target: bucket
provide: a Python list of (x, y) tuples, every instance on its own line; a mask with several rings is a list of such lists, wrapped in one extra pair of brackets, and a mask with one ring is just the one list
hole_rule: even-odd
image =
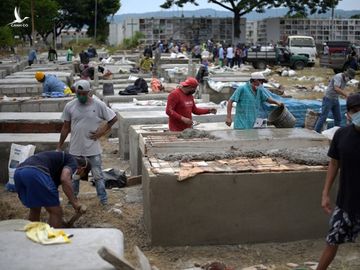
[(268, 121), (278, 128), (292, 128), (294, 127), (296, 122), (296, 118), (289, 112), (285, 106), (280, 106), (282, 107), (278, 107), (275, 109), (269, 114)]
[(103, 83), (103, 96), (114, 95), (114, 90), (113, 83)]

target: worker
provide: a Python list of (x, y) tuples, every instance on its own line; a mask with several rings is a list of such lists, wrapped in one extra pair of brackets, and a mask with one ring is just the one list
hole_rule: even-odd
[(144, 73), (148, 73), (152, 70), (153, 64), (153, 60), (151, 59), (149, 54), (147, 54), (141, 59), (140, 64), (140, 71)]
[(72, 47), (70, 46), (67, 51), (66, 56), (66, 61), (71, 62), (72, 62), (72, 57), (73, 59), (74, 53)]
[[(360, 93), (356, 93), (349, 96), (346, 101), (347, 115), (352, 124), (337, 130), (332, 140), (328, 153), (330, 160), (322, 193), (321, 206), (327, 214), (331, 214), (328, 233), (326, 239), (326, 246), (320, 258), (317, 270), (326, 270), (336, 255), (339, 245), (355, 241), (360, 231), (360, 180), (359, 182), (360, 169), (359, 165), (360, 155), (359, 147), (360, 143)], [(338, 192), (335, 207), (331, 207), (330, 192), (336, 177), (340, 169), (340, 175)]]
[(37, 55), (36, 50), (32, 48), (33, 49), (30, 49), (28, 56), (28, 65), (30, 66), (35, 62), (33, 61), (37, 60)]
[(170, 93), (167, 100), (166, 113), (169, 117), (169, 131), (182, 131), (187, 128), (192, 128), (193, 124), (192, 117), (192, 113), (199, 115), (211, 113), (216, 114), (217, 110), (214, 108), (198, 108), (195, 104), (193, 95), (195, 92), (198, 85), (198, 81), (192, 77), (188, 77), (185, 81), (181, 82), (179, 86)]
[(334, 126), (341, 126), (341, 115), (339, 99), (339, 95), (340, 95), (346, 98), (348, 95), (344, 90), (346, 86), (347, 82), (355, 77), (355, 71), (349, 68), (345, 72), (334, 75), (330, 81), (326, 90), (325, 95), (323, 98), (322, 103), (321, 113), (316, 123), (314, 130), (319, 133), (323, 130), (323, 126), (330, 111), (331, 111), (334, 118)]
[(93, 58), (98, 56), (96, 49), (94, 48), (92, 44), (89, 44), (89, 46), (87, 50), (87, 55), (88, 53), (89, 58)]
[(263, 83), (267, 81), (263, 74), (259, 72), (255, 72), (251, 74), (250, 82), (238, 87), (228, 101), (227, 108), (227, 115), (225, 123), (230, 127), (232, 123), (232, 112), (233, 102), (236, 102), (236, 109), (234, 125), (234, 129), (249, 129), (253, 128), (257, 117), (259, 113), (259, 109), (263, 102), (267, 102), (271, 104), (275, 104), (279, 106), (283, 106), (283, 103), (277, 101), (267, 96), (263, 87)]
[[(91, 93), (91, 87), (89, 81), (85, 80), (80, 80), (74, 84), (74, 88), (77, 98), (66, 104), (62, 114), (63, 124), (57, 150), (61, 151), (64, 143), (71, 130), (70, 146), (69, 153), (75, 156), (82, 156), (87, 157), (91, 165), (91, 171), (94, 178), (97, 194), (102, 205), (107, 205), (107, 194), (105, 189), (104, 176), (102, 171), (101, 150), (99, 139), (110, 130), (113, 125), (117, 120), (116, 113), (106, 106), (106, 104), (98, 99), (92, 98)], [(73, 187), (76, 197), (79, 192), (79, 180), (73, 180)]]
[(65, 85), (65, 83), (60, 80), (54, 75), (50, 74), (46, 74), (46, 76), (44, 72), (41, 72), (40, 71), (35, 73), (35, 77), (37, 81), (43, 83), (43, 95), (52, 95), (50, 94), (55, 92), (59, 93), (66, 94), (72, 93), (69, 87)]
[(51, 47), (50, 48), (48, 52), (48, 58), (49, 62), (53, 62), (57, 61), (58, 57), (56, 50)]
[(15, 171), (14, 178), (15, 185), (18, 196), (24, 206), (30, 208), (29, 217), (29, 221), (40, 221), (41, 208), (44, 207), (49, 214), (49, 218), (48, 222), (51, 227), (58, 228), (63, 227), (63, 212), (60, 204), (58, 187), (61, 185), (65, 194), (75, 211), (80, 211), (81, 207), (72, 190), (72, 176), (76, 175), (80, 177), (86, 168), (88, 163), (86, 159), (82, 157), (75, 158), (71, 155), (65, 152), (49, 151), (38, 153), (28, 158), (18, 166)]

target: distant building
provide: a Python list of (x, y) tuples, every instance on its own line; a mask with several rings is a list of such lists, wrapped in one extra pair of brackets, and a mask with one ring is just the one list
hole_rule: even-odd
[(321, 44), (329, 40), (346, 40), (355, 43), (360, 44), (360, 19), (316, 19), (281, 18), (268, 18), (258, 22), (257, 39), (257, 43), (262, 44), (286, 40), (286, 37), (290, 35), (303, 35), (312, 36), (315, 40), (315, 44)]
[[(125, 38), (130, 38), (137, 30), (145, 35), (143, 43), (149, 45), (160, 40), (165, 42), (172, 40), (184, 42), (192, 45), (197, 42), (205, 42), (211, 38), (216, 42), (223, 41), (221, 42), (232, 43), (233, 31), (233, 19), (229, 17), (225, 18), (209, 17), (174, 17), (170, 18), (128, 18), (119, 23), (110, 23), (109, 36), (109, 43), (112, 45), (117, 45), (122, 43)], [(241, 30), (240, 42), (245, 43), (246, 29), (246, 19), (242, 18), (240, 22), (240, 32)]]
[(258, 22), (260, 21), (246, 21), (246, 43), (249, 44), (256, 44), (258, 39), (257, 37), (258, 33)]

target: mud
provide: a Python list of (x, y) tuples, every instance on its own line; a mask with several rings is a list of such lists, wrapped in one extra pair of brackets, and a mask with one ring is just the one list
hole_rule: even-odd
[(212, 135), (208, 132), (203, 130), (200, 130), (189, 128), (181, 132), (177, 137), (183, 139), (200, 138), (208, 138), (213, 140), (217, 139), (217, 137)]
[(300, 148), (295, 150), (281, 149), (275, 149), (263, 151), (239, 151), (237, 150), (226, 152), (190, 153), (161, 154), (155, 154), (156, 158), (163, 160), (175, 162), (187, 162), (193, 160), (199, 160), (210, 161), (224, 159), (232, 159), (238, 157), (244, 157), (253, 158), (265, 156), (274, 157), (280, 157), (285, 159), (293, 163), (299, 164), (310, 165), (327, 165), (329, 160), (327, 156), (328, 147), (311, 147), (309, 148)]

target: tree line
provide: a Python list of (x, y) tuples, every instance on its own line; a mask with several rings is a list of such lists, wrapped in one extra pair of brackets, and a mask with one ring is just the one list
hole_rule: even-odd
[[(62, 0), (0, 0), (0, 47), (11, 46), (14, 41), (10, 39), (16, 35), (24, 39), (28, 38), (31, 40), (32, 31), (31, 8), (33, 5), (34, 19), (34, 24), (35, 32), (46, 42), (48, 36), (56, 31), (56, 36), (60, 35), (62, 30), (73, 27), (80, 31), (86, 25), (88, 26), (87, 35), (94, 38), (95, 6), (97, 2), (96, 31), (96, 37), (97, 41), (104, 42), (108, 36), (109, 25), (107, 21), (108, 16), (114, 14), (119, 10), (121, 5), (119, 0), (76, 0), (76, 1)], [(20, 12), (20, 18), (29, 17), (21, 27), (14, 27), (9, 24), (15, 20), (14, 10), (15, 6)]]

